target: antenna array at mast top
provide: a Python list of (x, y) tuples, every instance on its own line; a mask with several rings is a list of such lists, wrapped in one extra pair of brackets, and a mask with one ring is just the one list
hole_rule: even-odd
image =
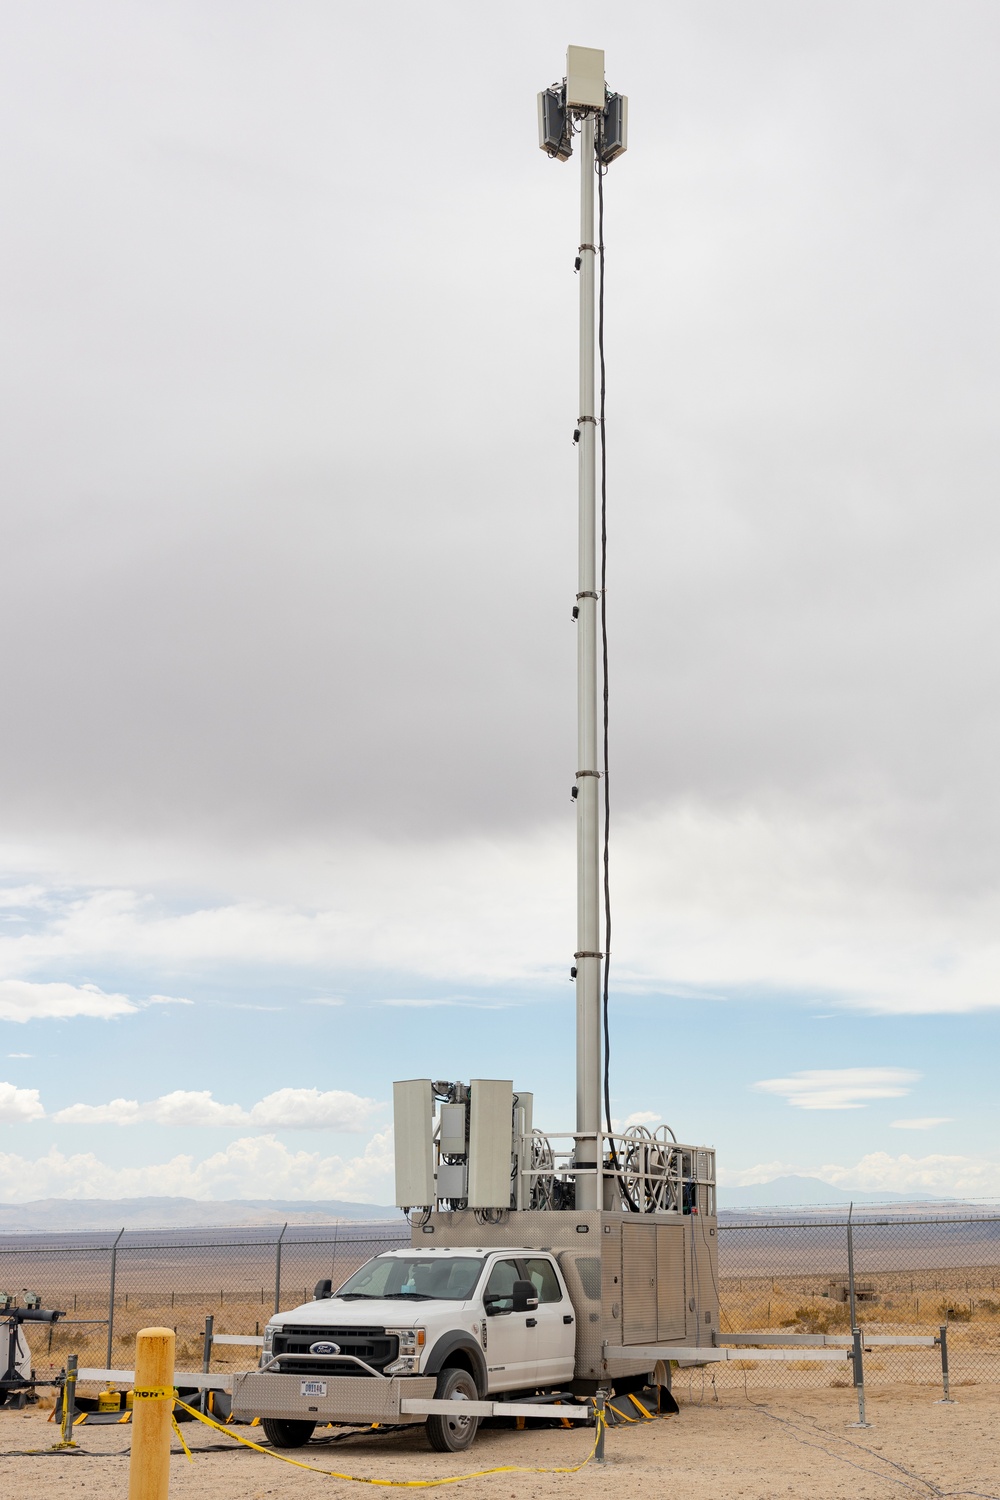
[(595, 148), (597, 159), (603, 164), (609, 163), (627, 150), (628, 101), (626, 96), (609, 91), (605, 82), (603, 49), (569, 46), (567, 54), (567, 77), (538, 94), (539, 147), (550, 156), (561, 161), (568, 160), (573, 150), (573, 116), (597, 115)]

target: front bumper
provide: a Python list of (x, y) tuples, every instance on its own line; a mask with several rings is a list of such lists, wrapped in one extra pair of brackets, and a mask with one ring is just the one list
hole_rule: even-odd
[(399, 1423), (420, 1423), (425, 1417), (401, 1414), (400, 1403), (403, 1398), (432, 1399), (438, 1382), (434, 1376), (414, 1376), (383, 1378), (340, 1375), (319, 1376), (250, 1371), (232, 1376), (232, 1411), (237, 1420), (261, 1417), (322, 1423), (332, 1421), (360, 1425), (374, 1422)]

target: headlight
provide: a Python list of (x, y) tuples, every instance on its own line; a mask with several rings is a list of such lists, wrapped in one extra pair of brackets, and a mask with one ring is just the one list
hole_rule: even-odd
[(395, 1336), (399, 1339), (399, 1347), (398, 1351), (401, 1356), (414, 1356), (419, 1354), (426, 1341), (426, 1334), (424, 1328), (408, 1328), (386, 1327), (386, 1335)]
[(263, 1344), (261, 1354), (261, 1364), (265, 1363), (272, 1357), (275, 1332), (277, 1331), (275, 1326), (268, 1324), (265, 1328), (263, 1338)]

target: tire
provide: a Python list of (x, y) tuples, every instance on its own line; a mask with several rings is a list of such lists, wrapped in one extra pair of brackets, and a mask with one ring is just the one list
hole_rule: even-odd
[(262, 1424), (265, 1433), (272, 1446), (276, 1448), (295, 1448), (305, 1446), (312, 1436), (316, 1426), (315, 1422), (264, 1418)]
[[(474, 1440), (479, 1426), (479, 1418), (473, 1416), (465, 1417), (449, 1414), (433, 1414), (427, 1418), (426, 1433), (430, 1447), (435, 1451), (455, 1453), (468, 1449)], [(445, 1368), (439, 1375), (434, 1399), (462, 1400), (477, 1401), (479, 1394), (474, 1377), (463, 1368)]]

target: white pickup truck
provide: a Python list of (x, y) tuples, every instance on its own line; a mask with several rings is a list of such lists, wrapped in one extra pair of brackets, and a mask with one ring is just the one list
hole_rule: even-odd
[(405, 1249), (383, 1252), (362, 1266), (334, 1293), (329, 1282), (318, 1284), (316, 1300), (275, 1316), (266, 1327), (260, 1369), (233, 1378), (233, 1411), (238, 1417), (260, 1417), (271, 1443), (285, 1448), (306, 1444), (318, 1423), (413, 1423), (425, 1420), (429, 1444), (439, 1451), (459, 1452), (473, 1442), (480, 1418), (449, 1413), (415, 1414), (411, 1408), (422, 1400), (474, 1401), (564, 1390), (575, 1376), (576, 1313), (555, 1255), (535, 1249)]

